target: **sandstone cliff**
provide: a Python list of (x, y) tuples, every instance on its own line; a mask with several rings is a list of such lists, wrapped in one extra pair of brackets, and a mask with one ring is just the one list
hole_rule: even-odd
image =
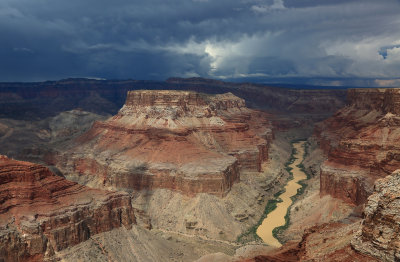
[(244, 100), (231, 94), (209, 95), (186, 91), (129, 91), (125, 104), (117, 115), (104, 122), (96, 122), (90, 130), (78, 138), (70, 150), (63, 155), (58, 165), (65, 173), (72, 174), (71, 178), (91, 185), (130, 190), (165, 188), (191, 195), (199, 193), (206, 193), (223, 196), (227, 193), (235, 182), (240, 180), (240, 170), (260, 171), (262, 162), (268, 157), (268, 146), (272, 138), (272, 133), (269, 127), (268, 114), (246, 108)]
[(391, 175), (376, 181), (373, 194), (369, 197), (364, 211), (365, 217), (360, 230), (352, 242), (353, 247), (357, 250), (375, 257), (382, 261), (396, 261), (400, 260), (400, 229), (399, 225), (400, 221), (400, 190), (400, 170), (398, 170)]
[(55, 175), (46, 168), (40, 165), (8, 159), (4, 156), (0, 156), (0, 260), (7, 261), (41, 261), (46, 258), (50, 258), (56, 252), (79, 243), (88, 239), (95, 234), (111, 230), (122, 226), (129, 227), (134, 223), (135, 219), (131, 205), (131, 199), (127, 193), (118, 193), (88, 188)]
[(316, 128), (315, 133), (321, 147), (329, 158), (321, 167), (321, 195), (328, 194), (354, 204), (361, 204), (366, 202), (367, 198), (372, 192), (374, 181), (378, 178), (384, 177), (400, 167), (400, 146), (398, 142), (400, 138), (400, 89), (349, 89), (348, 94), (348, 105), (339, 111), (335, 115), (323, 122)]

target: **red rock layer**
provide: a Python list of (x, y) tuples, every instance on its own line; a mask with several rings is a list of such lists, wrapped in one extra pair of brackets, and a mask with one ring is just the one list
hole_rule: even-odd
[(306, 230), (299, 245), (300, 252), (299, 253), (300, 261), (315, 261), (338, 262), (346, 262), (361, 261), (366, 262), (379, 261), (374, 258), (365, 254), (358, 252), (351, 248), (350, 242), (353, 237), (354, 233), (359, 227), (359, 223), (355, 222), (354, 224), (332, 223), (328, 223), (314, 226)]
[(378, 178), (384, 177), (400, 167), (400, 89), (349, 89), (348, 94), (348, 106), (337, 112), (334, 116), (323, 122), (316, 128), (315, 135), (329, 159), (321, 166), (321, 194), (328, 194), (354, 204), (361, 204), (366, 202), (368, 196), (372, 193), (373, 183)]
[(126, 103), (117, 115), (105, 122), (96, 122), (90, 130), (78, 139), (76, 144), (64, 156), (57, 166), (80, 177), (84, 176), (95, 184), (130, 190), (165, 188), (191, 195), (199, 193), (207, 193), (223, 196), (229, 191), (234, 182), (239, 180), (239, 172), (244, 170), (253, 171), (260, 171), (262, 162), (268, 158), (268, 146), (273, 134), (269, 128), (268, 114), (246, 108), (244, 100), (231, 94), (211, 95), (185, 91), (156, 91), (144, 90), (128, 92)]
[(242, 260), (239, 260), (239, 262), (296, 262), (300, 260), (300, 251), (299, 244), (297, 243), (288, 243), (276, 250), (272, 251), (267, 254), (265, 254), (255, 255), (254, 257)]
[(118, 193), (88, 188), (55, 175), (45, 167), (31, 163), (12, 160), (0, 155), (0, 257), (7, 261), (42, 261), (45, 256), (51, 256), (55, 252), (87, 240), (90, 236), (122, 226), (130, 227), (135, 221), (130, 196), (125, 193)]

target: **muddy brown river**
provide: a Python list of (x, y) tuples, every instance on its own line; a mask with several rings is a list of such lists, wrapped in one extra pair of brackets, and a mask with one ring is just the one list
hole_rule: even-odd
[(267, 244), (271, 246), (280, 247), (281, 243), (273, 236), (272, 232), (274, 228), (279, 227), (285, 225), (285, 216), (289, 208), (293, 201), (292, 201), (291, 197), (297, 194), (297, 190), (302, 186), (297, 183), (301, 180), (307, 179), (307, 175), (297, 166), (302, 162), (304, 153), (304, 147), (305, 141), (293, 143), (293, 147), (297, 150), (294, 156), (296, 158), (294, 162), (288, 166), (292, 168), (293, 179), (289, 181), (285, 187), (285, 192), (278, 196), (283, 201), (278, 203), (277, 202), (277, 207), (271, 212), (266, 216), (262, 223), (258, 228), (256, 232), (259, 237)]

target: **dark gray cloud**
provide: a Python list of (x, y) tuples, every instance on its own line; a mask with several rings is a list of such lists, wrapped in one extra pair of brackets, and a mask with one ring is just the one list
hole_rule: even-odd
[[(54, 0), (1, 0), (0, 5), (0, 81), (23, 81), (53, 79), (72, 77), (132, 78), (141, 79), (164, 79), (170, 76), (198, 76), (228, 79), (278, 79), (297, 79), (316, 78), (344, 80), (362, 78), (388, 80), (399, 78), (400, 66), (400, 2), (395, 0), (342, 0), (183, 0), (150, 0), (146, 1), (124, 0), (107, 1), (103, 0), (68, 1)], [(390, 82), (371, 82), (377, 85)]]

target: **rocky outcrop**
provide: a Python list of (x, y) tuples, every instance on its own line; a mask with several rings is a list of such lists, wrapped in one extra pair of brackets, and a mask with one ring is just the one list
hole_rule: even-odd
[(96, 122), (90, 130), (78, 138), (70, 150), (64, 154), (57, 165), (61, 169), (72, 175), (71, 178), (96, 186), (103, 186), (127, 190), (165, 188), (191, 195), (199, 193), (207, 193), (223, 196), (229, 191), (233, 183), (239, 180), (239, 171), (260, 171), (262, 162), (268, 157), (268, 147), (272, 137), (267, 114), (246, 108), (244, 100), (231, 94), (209, 95), (186, 91), (157, 91), (143, 90), (128, 92), (126, 103), (117, 115), (104, 122)]
[(382, 179), (377, 180), (375, 184), (374, 192), (368, 199), (364, 212), (365, 217), (359, 232), (355, 237), (352, 242), (353, 247), (357, 250), (375, 257), (379, 259), (379, 261), (400, 261), (400, 226), (399, 228), (400, 220), (400, 169), (393, 173), (393, 174)]
[(334, 222), (314, 226), (306, 230), (300, 243), (298, 244), (300, 261), (321, 261), (334, 262), (371, 261), (378, 261), (373, 257), (366, 254), (360, 253), (351, 248), (351, 242), (354, 232), (359, 228), (359, 221), (351, 223), (348, 220), (346, 223)]
[(373, 184), (376, 179), (387, 176), (400, 167), (400, 146), (398, 142), (400, 138), (400, 117), (399, 113), (400, 97), (400, 89), (349, 89), (348, 94), (348, 105), (339, 111), (332, 117), (318, 125), (315, 131), (315, 135), (321, 147), (329, 158), (321, 167), (321, 195), (329, 194), (354, 204), (361, 204), (366, 202), (367, 198), (372, 192)]
[(365, 203), (368, 197), (372, 191), (373, 179), (367, 176), (363, 175), (357, 170), (353, 170), (346, 166), (338, 166), (338, 164), (329, 162), (328, 161), (321, 165), (320, 186), (320, 192), (322, 196), (328, 194), (336, 198), (341, 199), (350, 204), (359, 205)]
[(41, 261), (46, 258), (50, 258), (56, 252), (79, 243), (88, 239), (93, 235), (123, 226), (130, 227), (135, 221), (130, 196), (125, 193), (118, 193), (88, 188), (55, 175), (45, 167), (36, 164), (9, 159), (4, 156), (0, 156), (0, 261)]

